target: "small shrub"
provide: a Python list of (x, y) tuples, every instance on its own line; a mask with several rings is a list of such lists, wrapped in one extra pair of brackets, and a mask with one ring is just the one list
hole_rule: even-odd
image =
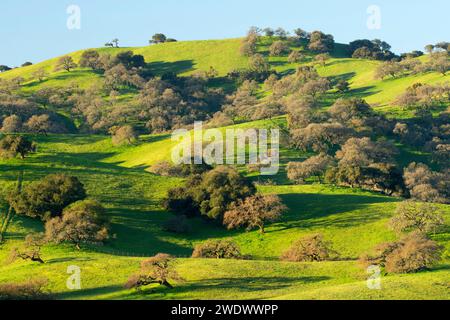
[(281, 256), (281, 260), (295, 262), (310, 262), (331, 260), (333, 255), (336, 255), (336, 252), (331, 249), (331, 243), (324, 240), (322, 234), (314, 234), (316, 235), (307, 236), (293, 243), (293, 245)]
[(0, 300), (42, 300), (49, 299), (50, 295), (44, 290), (48, 283), (47, 279), (35, 279), (20, 283), (8, 283), (0, 284)]
[(228, 259), (238, 259), (242, 258), (240, 250), (236, 243), (230, 240), (209, 240), (201, 244), (196, 245), (193, 252), (192, 257), (195, 258), (205, 258)]
[(126, 126), (116, 127), (112, 128), (110, 131), (112, 134), (112, 143), (117, 146), (120, 145), (128, 144), (132, 144), (136, 142), (138, 137), (133, 127), (129, 125), (124, 125)]
[(152, 173), (162, 176), (175, 176), (179, 175), (179, 173), (176, 169), (176, 167), (171, 164), (167, 161), (161, 161), (151, 166), (150, 171)]

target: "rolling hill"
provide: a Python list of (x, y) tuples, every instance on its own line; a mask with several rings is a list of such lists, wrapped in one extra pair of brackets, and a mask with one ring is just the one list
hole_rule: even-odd
[[(169, 159), (173, 143), (169, 134), (144, 135), (134, 145), (114, 147), (109, 136), (52, 134), (31, 136), (38, 144), (37, 152), (24, 160), (16, 159), (0, 160), (0, 199), (15, 182), (19, 171), (24, 171), (25, 183), (38, 180), (50, 173), (63, 172), (79, 177), (85, 186), (90, 197), (99, 200), (112, 218), (112, 238), (104, 246), (84, 245), (79, 252), (69, 245), (45, 245), (43, 249), (44, 264), (21, 261), (10, 264), (3, 263), (13, 247), (22, 241), (27, 233), (44, 231), (42, 222), (18, 216), (7, 234), (8, 241), (0, 246), (0, 282), (20, 282), (31, 278), (42, 277), (49, 280), (49, 290), (59, 299), (449, 299), (450, 257), (450, 229), (431, 236), (445, 248), (442, 260), (434, 269), (415, 274), (382, 276), (382, 290), (369, 290), (366, 286), (367, 273), (357, 263), (357, 257), (380, 243), (394, 240), (397, 236), (386, 227), (400, 199), (354, 188), (345, 188), (322, 184), (293, 185), (287, 181), (284, 165), (292, 159), (305, 159), (307, 154), (283, 147), (281, 151), (281, 169), (278, 175), (269, 179), (260, 179), (249, 174), (244, 166), (239, 169), (257, 182), (259, 192), (278, 194), (289, 209), (280, 221), (268, 225), (266, 235), (253, 231), (229, 231), (198, 218), (190, 220), (192, 231), (187, 234), (175, 234), (164, 231), (162, 225), (173, 216), (161, 204), (169, 189), (182, 183), (183, 179), (152, 174), (146, 169), (159, 161)], [(113, 54), (127, 49), (142, 55), (155, 74), (170, 72), (185, 75), (214, 67), (222, 77), (232, 70), (247, 67), (248, 59), (239, 55), (240, 39), (179, 42), (132, 48), (102, 48), (97, 51)], [(379, 62), (344, 57), (342, 45), (338, 45), (332, 59), (317, 69), (322, 76), (349, 80), (352, 89), (347, 95), (364, 97), (376, 110), (399, 117), (409, 117), (411, 112), (394, 105), (392, 100), (415, 82), (437, 83), (448, 79), (434, 72), (380, 81), (372, 77)], [(71, 72), (53, 72), (57, 58), (0, 74), (0, 78), (24, 77), (23, 91), (28, 94), (43, 87), (66, 86), (74, 82), (85, 88), (100, 81), (103, 76), (86, 69), (77, 69)], [(140, 260), (160, 252), (176, 256), (176, 268), (184, 279), (172, 291), (156, 285), (142, 293), (122, 287), (129, 275), (138, 270)], [(341, 260), (313, 263), (292, 263), (279, 261), (278, 257), (299, 237), (321, 232), (341, 256)], [(190, 258), (194, 245), (209, 239), (233, 239), (240, 247), (243, 254), (251, 256), (253, 260), (219, 260)], [(67, 267), (72, 265), (81, 267), (82, 290), (73, 291), (66, 288)], [(274, 69), (281, 73), (291, 73), (299, 65), (288, 63), (286, 57), (268, 59)], [(234, 126), (264, 128), (277, 124), (285, 127), (286, 119), (282, 116), (275, 119), (245, 123)], [(422, 158), (402, 145), (399, 157), (407, 163)], [(44, 67), (51, 75), (41, 83), (33, 80), (33, 72)], [(448, 205), (439, 205), (445, 212), (446, 225), (450, 223), (450, 209)], [(83, 51), (70, 53), (77, 62)], [(262, 53), (267, 53), (267, 46), (263, 44), (257, 49)], [(0, 210), (6, 210), (6, 204), (0, 201)], [(303, 63), (312, 63), (307, 58)]]
[[(211, 66), (218, 71), (218, 78), (223, 77), (230, 71), (248, 67), (248, 58), (241, 56), (239, 50), (242, 39), (228, 39), (222, 40), (185, 41), (166, 43), (142, 47), (112, 48), (104, 48), (94, 49), (99, 52), (114, 55), (120, 52), (131, 50), (136, 54), (143, 55), (149, 68), (156, 75), (172, 72), (182, 76), (192, 74), (198, 71), (208, 71)], [(431, 84), (448, 82), (448, 77), (434, 72), (382, 80), (374, 79), (375, 68), (382, 62), (362, 59), (345, 58), (345, 45), (337, 44), (330, 60), (323, 66), (317, 66), (319, 74), (334, 79), (345, 79), (349, 81), (352, 89), (349, 95), (365, 98), (376, 110), (398, 117), (411, 117), (411, 112), (396, 106), (394, 102), (395, 98), (415, 83)], [(75, 83), (84, 88), (100, 82), (102, 76), (88, 69), (79, 68), (70, 72), (61, 71), (55, 72), (54, 68), (58, 57), (29, 66), (15, 69), (0, 74), (0, 78), (11, 79), (17, 77), (21, 77), (25, 79), (22, 91), (31, 93), (40, 88), (57, 86), (62, 87)], [(268, 57), (269, 62), (274, 70), (280, 73), (293, 72), (300, 64), (310, 64), (314, 54), (306, 50), (307, 55), (303, 62), (296, 64), (289, 63), (286, 57)], [(49, 73), (49, 77), (41, 83), (34, 79), (33, 72), (41, 68), (45, 69)], [(268, 56), (269, 41), (263, 41), (258, 47), (258, 52)], [(77, 63), (84, 49), (70, 54)], [(292, 47), (295, 51), (301, 48), (305, 50), (302, 46)], [(428, 57), (421, 57), (417, 59), (424, 60)]]
[[(385, 227), (399, 200), (356, 189), (349, 189), (317, 184), (300, 186), (281, 184), (274, 186), (259, 186), (260, 191), (279, 194), (290, 210), (281, 221), (271, 224), (264, 236), (256, 232), (227, 231), (199, 219), (192, 220), (192, 232), (186, 235), (175, 235), (164, 231), (161, 226), (172, 216), (161, 207), (161, 202), (169, 188), (179, 184), (181, 179), (156, 176), (143, 170), (154, 160), (169, 151), (163, 136), (144, 137), (138, 146), (114, 147), (108, 138), (102, 136), (66, 135), (51, 135), (47, 137), (35, 137), (39, 144), (39, 152), (23, 162), (19, 160), (0, 161), (0, 184), (4, 189), (14, 183), (18, 170), (24, 170), (26, 182), (32, 181), (52, 172), (65, 172), (78, 176), (85, 185), (90, 196), (104, 203), (113, 220), (113, 232), (116, 236), (103, 247), (85, 246), (78, 252), (68, 245), (57, 246), (47, 245), (42, 252), (47, 264), (39, 265), (28, 262), (0, 265), (0, 281), (22, 281), (34, 276), (39, 269), (39, 276), (50, 279), (50, 290), (63, 299), (297, 299), (374, 299), (445, 298), (448, 291), (448, 268), (450, 264), (450, 250), (449, 233), (436, 234), (435, 239), (446, 246), (445, 260), (433, 270), (415, 275), (391, 275), (382, 278), (387, 290), (373, 292), (365, 288), (365, 271), (359, 268), (355, 259), (378, 243), (395, 239), (395, 235)], [(186, 281), (177, 285), (173, 291), (168, 292), (161, 288), (155, 288), (145, 296), (122, 288), (129, 274), (136, 270), (142, 257), (153, 255), (159, 252), (166, 252), (178, 257), (177, 269)], [(279, 255), (301, 236), (318, 232), (323, 233), (345, 260), (333, 262), (307, 263), (290, 263), (276, 261)], [(188, 259), (195, 244), (210, 239), (230, 238), (237, 242), (243, 253), (253, 257), (252, 261)], [(4, 260), (13, 246), (28, 232), (42, 230), (42, 224), (35, 220), (19, 217), (8, 235), (9, 241), (0, 248), (0, 260)], [(70, 264), (82, 267), (83, 290), (71, 291), (65, 287), (66, 269)], [(446, 219), (450, 219), (450, 208), (443, 206), (446, 211)]]

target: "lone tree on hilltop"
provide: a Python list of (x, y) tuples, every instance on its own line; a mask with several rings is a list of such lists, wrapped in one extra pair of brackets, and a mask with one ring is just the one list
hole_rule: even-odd
[(151, 40), (148, 42), (151, 44), (156, 44), (163, 43), (167, 41), (167, 36), (161, 33), (157, 33), (153, 35)]

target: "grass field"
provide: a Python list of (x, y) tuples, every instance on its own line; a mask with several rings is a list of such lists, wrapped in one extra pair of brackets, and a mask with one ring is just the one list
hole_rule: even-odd
[[(150, 69), (156, 75), (161, 75), (167, 72), (174, 72), (180, 75), (188, 75), (200, 70), (205, 71), (212, 67), (218, 71), (219, 80), (232, 70), (248, 67), (248, 58), (240, 55), (239, 50), (241, 39), (228, 39), (224, 40), (184, 41), (141, 47), (107, 48), (95, 49), (102, 53), (114, 54), (131, 49), (136, 54), (143, 55)], [(335, 79), (344, 79), (350, 82), (351, 90), (347, 95), (365, 98), (375, 109), (381, 112), (399, 117), (411, 117), (411, 110), (404, 110), (394, 104), (395, 98), (411, 85), (418, 82), (431, 84), (449, 82), (449, 77), (433, 72), (418, 75), (401, 77), (393, 79), (378, 80), (374, 79), (375, 68), (381, 63), (379, 61), (345, 58), (345, 45), (337, 44), (330, 60), (323, 66), (317, 66), (320, 75)], [(77, 83), (82, 89), (100, 83), (103, 76), (88, 69), (79, 68), (70, 72), (61, 71), (55, 72), (54, 68), (58, 59), (58, 57), (29, 66), (15, 69), (0, 74), (0, 78), (10, 79), (16, 77), (23, 77), (25, 81), (22, 91), (31, 93), (41, 88), (58, 86), (62, 87)], [(292, 64), (287, 61), (287, 57), (267, 57), (273, 69), (280, 73), (287, 73), (292, 72), (301, 64), (311, 64), (314, 55), (306, 50), (306, 59), (299, 64)], [(41, 83), (35, 80), (33, 74), (38, 68), (43, 68), (49, 73), (49, 77)], [(269, 43), (266, 38), (258, 47), (259, 52), (267, 56)], [(77, 63), (84, 49), (70, 54)], [(294, 50), (304, 50), (303, 46), (293, 47)], [(227, 86), (223, 81), (217, 81), (218, 85)], [(421, 57), (425, 61), (428, 57)]]
[[(289, 209), (280, 221), (269, 225), (264, 236), (257, 232), (229, 231), (211, 225), (200, 219), (191, 220), (192, 230), (188, 235), (176, 235), (163, 231), (160, 225), (172, 215), (162, 209), (161, 202), (168, 189), (180, 183), (180, 179), (156, 176), (144, 170), (155, 159), (152, 154), (164, 155), (164, 136), (147, 136), (139, 146), (113, 147), (109, 139), (102, 136), (76, 136), (53, 135), (38, 138), (39, 152), (24, 161), (18, 160), (0, 161), (0, 185), (4, 191), (7, 186), (13, 184), (18, 170), (24, 170), (27, 183), (49, 173), (62, 171), (78, 176), (86, 186), (90, 196), (102, 202), (113, 219), (112, 231), (116, 236), (103, 247), (86, 246), (79, 252), (69, 245), (55, 246), (50, 244), (44, 248), (43, 256), (47, 263), (42, 265), (21, 261), (0, 266), (0, 282), (17, 281), (42, 277), (50, 279), (49, 289), (60, 299), (408, 299), (412, 298), (427, 299), (448, 298), (450, 255), (449, 233), (435, 235), (435, 239), (446, 246), (443, 262), (431, 271), (418, 274), (388, 276), (383, 278), (383, 290), (375, 291), (367, 289), (365, 271), (359, 268), (355, 260), (360, 254), (369, 250), (378, 243), (395, 239), (395, 235), (385, 226), (399, 200), (363, 191), (316, 184), (300, 186), (287, 185), (259, 186), (260, 191), (279, 194)], [(186, 279), (173, 290), (155, 287), (142, 294), (123, 289), (123, 284), (131, 273), (137, 270), (139, 261), (158, 252), (170, 253), (177, 256), (177, 270)], [(323, 233), (342, 257), (343, 261), (312, 263), (289, 263), (276, 261), (279, 255), (301, 236), (318, 232)], [(253, 257), (251, 261), (188, 259), (195, 244), (210, 239), (231, 238), (239, 244), (243, 253)], [(8, 234), (9, 241), (0, 248), (0, 261), (4, 261), (10, 250), (27, 233), (44, 229), (39, 221), (19, 217)], [(65, 287), (68, 265), (78, 265), (82, 271), (82, 290), (72, 292)], [(450, 220), (450, 209), (446, 206), (446, 218)], [(149, 158), (138, 160), (140, 156), (144, 157), (147, 152)]]
[[(34, 136), (38, 144), (38, 151), (26, 159), (0, 160), (0, 199), (14, 185), (18, 172), (24, 171), (25, 183), (37, 180), (50, 173), (63, 172), (76, 176), (85, 184), (89, 196), (100, 201), (111, 217), (113, 238), (103, 246), (84, 245), (80, 252), (68, 245), (46, 245), (43, 250), (44, 265), (20, 261), (10, 264), (3, 263), (12, 248), (21, 242), (27, 233), (43, 230), (42, 222), (18, 216), (7, 234), (8, 241), (0, 246), (0, 282), (14, 282), (43, 277), (49, 279), (49, 289), (57, 298), (66, 299), (450, 299), (450, 230), (431, 236), (445, 247), (442, 262), (429, 271), (406, 275), (389, 275), (382, 278), (382, 290), (369, 290), (366, 286), (367, 273), (357, 265), (356, 258), (379, 243), (396, 239), (396, 235), (387, 228), (387, 223), (400, 199), (360, 190), (320, 184), (293, 185), (288, 182), (284, 168), (288, 161), (305, 159), (307, 154), (281, 147), (281, 171), (272, 178), (274, 185), (258, 184), (259, 192), (278, 194), (289, 208), (281, 220), (267, 226), (264, 236), (257, 232), (229, 231), (199, 219), (189, 220), (193, 230), (187, 234), (175, 234), (164, 231), (162, 225), (173, 216), (160, 205), (169, 189), (182, 183), (182, 179), (154, 175), (147, 170), (157, 162), (170, 159), (171, 148), (174, 144), (168, 134), (142, 136), (136, 145), (117, 147), (112, 145), (110, 136), (81, 135), (64, 135)], [(100, 52), (115, 54), (126, 49), (143, 55), (154, 73), (160, 75), (166, 72), (188, 75), (198, 70), (208, 70), (212, 65), (219, 73), (219, 80), (231, 70), (248, 67), (248, 59), (239, 55), (240, 38), (226, 40), (188, 41), (133, 48), (100, 48)], [(363, 97), (378, 111), (398, 117), (410, 117), (413, 112), (396, 106), (392, 101), (408, 87), (416, 82), (435, 83), (448, 81), (448, 77), (433, 73), (382, 80), (374, 80), (374, 72), (380, 62), (345, 58), (343, 46), (338, 45), (327, 65), (317, 67), (320, 74), (333, 80), (346, 78), (352, 86), (347, 96)], [(57, 58), (0, 74), (0, 78), (25, 77), (23, 90), (27, 95), (43, 87), (66, 86), (74, 82), (83, 88), (101, 82), (102, 76), (87, 69), (77, 69), (71, 72), (53, 72)], [(178, 283), (172, 291), (155, 285), (142, 294), (122, 288), (128, 276), (137, 270), (142, 259), (160, 252), (176, 255), (177, 270), (186, 281)], [(340, 254), (340, 261), (312, 263), (282, 263), (277, 258), (299, 237), (321, 232)], [(190, 258), (194, 245), (209, 239), (234, 239), (244, 254), (251, 256), (253, 260), (215, 260)], [(428, 154), (399, 145), (401, 152), (397, 159), (402, 166), (414, 161), (428, 162)], [(67, 268), (72, 264), (82, 269), (82, 290), (72, 291), (66, 288)], [(270, 57), (269, 61), (275, 70), (281, 73), (292, 73), (299, 64), (289, 64), (286, 57)], [(286, 125), (285, 116), (233, 126), (259, 128)], [(51, 74), (42, 84), (32, 79), (33, 72), (42, 67)], [(448, 225), (450, 221), (450, 207), (442, 205)], [(267, 42), (257, 49), (267, 55)], [(83, 51), (70, 54), (78, 61)], [(311, 55), (301, 63), (311, 63)], [(6, 204), (0, 202), (0, 210), (5, 210)], [(248, 174), (255, 182), (261, 179)], [(246, 174), (245, 166), (238, 168)]]

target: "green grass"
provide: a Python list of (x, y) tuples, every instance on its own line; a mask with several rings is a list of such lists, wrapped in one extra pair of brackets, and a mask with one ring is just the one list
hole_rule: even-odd
[[(46, 137), (37, 137), (39, 148), (38, 153), (23, 161), (17, 159), (0, 162), (0, 191), (12, 185), (19, 170), (24, 170), (27, 183), (53, 172), (65, 172), (78, 176), (86, 186), (90, 196), (102, 202), (113, 219), (112, 232), (116, 236), (103, 247), (85, 246), (79, 253), (70, 245), (47, 245), (42, 254), (47, 263), (43, 265), (19, 261), (9, 265), (0, 264), (0, 282), (20, 281), (37, 277), (49, 278), (49, 289), (62, 299), (346, 299), (407, 299), (411, 298), (428, 299), (447, 298), (450, 255), (449, 233), (434, 236), (446, 249), (443, 262), (431, 271), (414, 275), (383, 277), (384, 290), (379, 291), (368, 290), (365, 285), (366, 273), (357, 266), (355, 259), (378, 243), (395, 239), (395, 235), (385, 227), (393, 213), (397, 199), (355, 189), (340, 188), (318, 184), (299, 186), (287, 185), (259, 186), (261, 192), (279, 194), (289, 209), (280, 221), (270, 224), (264, 236), (255, 231), (247, 232), (241, 230), (229, 231), (199, 219), (191, 220), (192, 232), (186, 235), (176, 235), (163, 231), (161, 225), (172, 216), (161, 208), (161, 201), (169, 188), (181, 183), (181, 179), (156, 176), (143, 170), (154, 160), (169, 152), (166, 136), (146, 136), (142, 144), (137, 146), (113, 147), (109, 138), (101, 136), (67, 135), (53, 135)], [(165, 252), (177, 256), (177, 270), (186, 280), (171, 290), (155, 286), (143, 295), (124, 289), (122, 285), (130, 274), (137, 270), (139, 261), (158, 252)], [(323, 233), (345, 261), (314, 263), (287, 263), (278, 261), (278, 257), (299, 237), (318, 232)], [(251, 261), (227, 261), (188, 259), (195, 244), (206, 240), (230, 238), (237, 242), (243, 253), (254, 257)], [(19, 217), (10, 230), (7, 243), (0, 248), (0, 261), (4, 261), (11, 248), (29, 232), (43, 230), (42, 222)], [(65, 286), (67, 276), (66, 270), (69, 265), (81, 266), (82, 272), (82, 291), (70, 291)], [(443, 206), (449, 220), (450, 214), (449, 206)], [(281, 170), (276, 180), (285, 181)], [(267, 119), (258, 125), (268, 125)], [(252, 123), (240, 127), (256, 126)]]
[[(229, 39), (225, 40), (187, 41), (161, 44), (143, 47), (105, 48), (95, 49), (102, 53), (114, 55), (124, 51), (131, 50), (136, 54), (143, 55), (150, 69), (157, 75), (161, 75), (167, 72), (174, 72), (180, 75), (188, 75), (198, 71), (207, 71), (212, 67), (217, 70), (220, 77), (224, 76), (233, 69), (238, 68), (244, 68), (248, 66), (248, 59), (239, 55), (240, 39)], [(18, 68), (1, 74), (0, 78), (5, 78), (10, 79), (16, 77), (23, 77), (25, 81), (23, 89), (26, 92), (32, 92), (40, 88), (58, 86), (67, 86), (71, 83), (76, 83), (81, 87), (87, 87), (95, 83), (100, 84), (101, 76), (89, 69), (77, 69), (69, 72), (63, 71), (54, 72), (58, 57), (29, 66)], [(41, 83), (34, 79), (33, 72), (41, 68), (44, 69), (51, 75)], [(84, 50), (80, 50), (69, 54), (77, 64)]]
[[(432, 236), (445, 247), (444, 260), (430, 271), (409, 275), (390, 275), (382, 279), (383, 290), (368, 290), (364, 282), (368, 274), (357, 266), (355, 259), (381, 242), (394, 240), (396, 236), (386, 226), (399, 199), (359, 190), (317, 184), (293, 186), (286, 179), (285, 166), (288, 161), (306, 159), (306, 154), (282, 146), (280, 174), (269, 178), (277, 184), (258, 186), (261, 192), (279, 194), (289, 209), (281, 220), (267, 226), (266, 235), (241, 230), (229, 231), (200, 219), (191, 219), (192, 232), (182, 236), (163, 231), (162, 225), (173, 215), (163, 209), (161, 203), (168, 189), (183, 183), (182, 179), (157, 176), (148, 172), (149, 166), (170, 158), (173, 144), (170, 135), (154, 135), (142, 136), (139, 143), (131, 146), (114, 147), (108, 137), (93, 135), (51, 135), (34, 137), (38, 143), (38, 151), (25, 160), (0, 160), (0, 197), (15, 183), (18, 172), (24, 170), (26, 183), (37, 180), (50, 173), (63, 172), (77, 176), (85, 185), (89, 195), (103, 203), (112, 219), (112, 232), (114, 236), (104, 247), (86, 246), (79, 252), (69, 245), (46, 245), (43, 250), (43, 256), (47, 263), (43, 265), (20, 261), (8, 265), (2, 264), (12, 247), (20, 243), (27, 233), (43, 230), (42, 222), (18, 216), (7, 235), (8, 241), (0, 247), (0, 282), (22, 281), (37, 277), (49, 278), (49, 289), (60, 299), (449, 299), (450, 231)], [(247, 59), (239, 55), (240, 38), (225, 40), (180, 42), (135, 48), (102, 48), (98, 51), (114, 54), (129, 49), (143, 56), (157, 74), (172, 71), (185, 75), (213, 66), (223, 77), (229, 70), (246, 67)], [(409, 117), (412, 110), (404, 110), (391, 103), (404, 89), (415, 82), (433, 83), (445, 81), (446, 77), (433, 73), (379, 81), (372, 77), (379, 62), (344, 58), (342, 47), (338, 45), (332, 59), (323, 67), (318, 67), (319, 73), (334, 80), (345, 79), (351, 83), (351, 91), (346, 95), (366, 98), (377, 110), (400, 117)], [(129, 275), (138, 269), (139, 261), (158, 252), (169, 253), (177, 257), (177, 270), (187, 280), (177, 284), (173, 291), (155, 285), (142, 295), (122, 288)], [(52, 72), (57, 58), (34, 65), (2, 73), (0, 77), (10, 78), (20, 76), (27, 78), (22, 90), (29, 93), (45, 86), (65, 86), (75, 82), (83, 88), (100, 81), (102, 76), (82, 68), (71, 72)], [(318, 232), (323, 233), (342, 257), (343, 261), (312, 263), (287, 263), (278, 261), (278, 257), (296, 240), (303, 236)], [(252, 256), (251, 261), (188, 259), (195, 244), (211, 239), (226, 239), (236, 240), (244, 254)], [(82, 290), (72, 292), (66, 288), (67, 268), (71, 264), (82, 268)], [(412, 161), (428, 162), (428, 154), (399, 145), (400, 151), (398, 161), (403, 166)], [(232, 126), (236, 128), (266, 128), (286, 125), (285, 116), (270, 120), (264, 120)], [(287, 63), (286, 57), (269, 58), (272, 65), (280, 73), (291, 73), (299, 65)], [(45, 67), (52, 75), (40, 84), (32, 80), (32, 74), (38, 67)], [(446, 213), (447, 223), (450, 218), (449, 206), (442, 206)], [(267, 43), (258, 48), (261, 53), (267, 54)], [(82, 51), (70, 54), (78, 61)], [(258, 176), (249, 175), (256, 181), (262, 181)], [(0, 210), (5, 210), (5, 204), (0, 202)], [(302, 63), (310, 63), (311, 56)], [(240, 170), (246, 174), (245, 167), (241, 166)]]
[[(95, 50), (113, 55), (126, 50), (131, 50), (136, 54), (143, 55), (150, 68), (157, 76), (169, 72), (174, 72), (180, 75), (188, 75), (200, 70), (207, 71), (212, 66), (219, 72), (219, 79), (217, 85), (228, 87), (221, 79), (231, 70), (246, 68), (248, 64), (248, 58), (241, 56), (239, 50), (241, 39), (226, 39), (224, 40), (185, 41), (141, 47), (117, 48), (101, 48)], [(433, 84), (448, 81), (448, 77), (432, 72), (424, 74), (381, 80), (374, 79), (375, 69), (381, 62), (366, 60), (345, 58), (344, 45), (337, 44), (332, 56), (325, 66), (317, 66), (320, 75), (335, 79), (347, 79), (351, 85), (351, 91), (346, 95), (365, 98), (368, 102), (378, 110), (387, 114), (399, 117), (410, 117), (412, 114), (411, 110), (405, 110), (395, 105), (394, 100), (409, 86), (417, 82)], [(61, 71), (53, 72), (58, 58), (55, 58), (29, 66), (19, 68), (0, 74), (0, 78), (24, 77), (25, 81), (22, 90), (26, 93), (31, 93), (38, 89), (45, 87), (66, 86), (75, 83), (84, 89), (94, 84), (101, 84), (102, 75), (87, 69), (77, 69), (70, 72)], [(306, 59), (299, 64), (292, 64), (287, 61), (287, 57), (268, 57), (273, 69), (280, 73), (287, 73), (292, 72), (301, 64), (310, 64), (315, 54), (306, 50)], [(41, 83), (33, 79), (33, 72), (42, 67), (51, 75)], [(269, 40), (264, 38), (257, 51), (268, 56)], [(78, 62), (84, 49), (69, 54)], [(131, 94), (125, 94), (120, 98), (125, 99), (129, 98)], [(294, 50), (304, 50), (303, 46), (296, 46)], [(426, 60), (427, 56), (419, 59)]]

